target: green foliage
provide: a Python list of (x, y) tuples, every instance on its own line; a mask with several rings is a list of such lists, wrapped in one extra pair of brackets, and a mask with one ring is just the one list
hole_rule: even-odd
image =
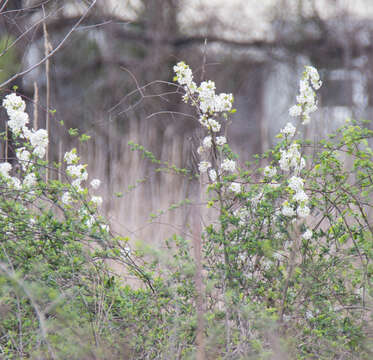
[[(160, 250), (140, 241), (135, 249), (129, 250), (129, 237), (113, 236), (99, 212), (91, 188), (81, 188), (81, 179), (87, 180), (86, 165), (81, 165), (75, 149), (65, 155), (68, 181), (62, 182), (51, 174), (46, 182), (46, 169), (63, 171), (63, 163), (52, 167), (33, 153), (32, 143), (13, 133), (14, 146), (30, 151), (30, 161), (13, 168), (11, 176), (1, 167), (0, 185), (0, 356), (5, 359), (27, 358), (48, 359), (194, 359), (197, 351), (198, 299), (202, 297), (204, 347), (207, 359), (270, 359), (276, 356), (293, 359), (370, 359), (373, 349), (371, 337), (373, 298), (373, 226), (372, 222), (373, 176), (373, 152), (369, 146), (373, 132), (351, 120), (326, 139), (317, 143), (290, 139), (284, 134), (276, 146), (235, 172), (221, 172), (205, 187), (213, 221), (206, 224), (197, 240), (201, 241), (202, 275), (197, 271), (195, 250), (188, 239), (196, 240), (194, 225), (188, 218), (183, 236), (175, 235), (166, 240)], [(265, 175), (263, 162), (276, 166), (284, 152), (293, 145), (306, 157), (308, 166), (300, 169), (312, 217), (289, 216), (280, 211), (281, 204), (290, 204), (295, 193), (289, 173), (282, 168), (271, 175)], [(131, 149), (156, 166), (154, 170), (183, 176), (189, 181), (204, 181), (203, 177), (158, 159), (141, 145), (130, 143)], [(238, 159), (227, 144), (218, 147), (212, 142), (214, 159)], [(199, 205), (185, 199), (151, 215), (155, 220), (166, 211), (172, 211), (184, 205)], [(24, 185), (24, 178), (33, 173), (37, 182), (30, 186)], [(226, 190), (237, 180), (241, 186), (239, 192)], [(195, 285), (197, 275), (203, 278), (202, 291)], [(128, 275), (136, 278), (131, 287), (127, 279)], [(119, 265), (122, 271), (120, 276), (112, 271)], [(69, 129), (70, 135), (79, 136), (77, 129)], [(148, 179), (140, 179), (129, 191)], [(79, 140), (86, 141), (89, 137), (83, 134)]]
[(14, 40), (14, 38), (6, 34), (0, 37), (0, 83), (6, 80), (15, 74), (19, 69), (21, 64), (20, 64), (16, 49), (12, 44)]

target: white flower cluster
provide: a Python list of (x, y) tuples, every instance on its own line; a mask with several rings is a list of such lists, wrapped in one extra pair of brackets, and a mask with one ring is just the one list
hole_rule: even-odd
[(4, 163), (0, 163), (0, 177), (1, 177), (6, 181), (9, 186), (11, 186), (17, 190), (20, 190), (21, 188), (21, 183), (19, 179), (15, 177), (10, 176), (9, 172), (11, 171), (12, 167), (12, 165), (11, 164), (7, 162), (2, 162)]
[(217, 174), (215, 170), (214, 169), (210, 169), (212, 170), (209, 170), (209, 177), (212, 183), (214, 183), (215, 182), (217, 178)]
[(192, 71), (189, 66), (184, 63), (185, 62), (179, 62), (178, 64), (173, 67), (174, 71), (176, 74), (176, 78), (179, 84), (185, 86), (184, 88), (188, 93), (189, 91), (193, 94), (196, 89), (196, 85), (193, 81), (193, 76)]
[(281, 154), (281, 157), (279, 163), (281, 170), (288, 172), (289, 172), (292, 168), (297, 175), (305, 166), (306, 165), (305, 160), (301, 155), (299, 151), (299, 145), (293, 142), (287, 150), (280, 150)]
[(2, 162), (4, 163), (0, 163), (0, 175), (5, 178), (9, 178), (10, 177), (9, 173), (12, 168), (12, 166), (11, 164), (7, 162)]
[(31, 157), (31, 153), (24, 147), (22, 147), (17, 149), (16, 150), (16, 156), (18, 160), (22, 167), (23, 171), (26, 171), (30, 164)]
[(40, 129), (36, 131), (32, 130), (33, 131), (25, 131), (24, 129), (24, 134), (25, 136), (30, 142), (34, 149), (33, 152), (36, 155), (40, 158), (43, 158), (45, 155), (49, 140), (48, 139), (48, 134), (46, 130), (44, 129)]
[(302, 237), (303, 239), (307, 240), (311, 239), (313, 234), (311, 230), (309, 229), (308, 229), (303, 233)]
[(304, 180), (298, 176), (300, 172), (305, 166), (305, 160), (301, 158), (298, 150), (298, 144), (292, 143), (287, 151), (285, 150), (281, 150), (281, 158), (279, 162), (281, 169), (285, 171), (289, 171), (293, 168), (295, 176), (294, 174), (288, 181), (289, 188), (295, 192), (291, 199), (298, 206), (295, 212), (293, 205), (286, 201), (282, 204), (282, 214), (285, 216), (292, 217), (297, 215), (301, 218), (305, 218), (310, 214), (310, 210), (308, 206), (308, 197), (304, 190)]
[(232, 182), (229, 187), (229, 190), (237, 194), (241, 192), (241, 184), (236, 182)]
[(92, 195), (91, 200), (96, 206), (98, 206), (102, 205), (103, 200), (102, 197), (98, 196), (93, 196)]
[[(193, 80), (193, 74), (189, 66), (182, 62), (180, 62), (173, 67), (176, 75), (175, 80), (182, 86), (185, 91), (184, 101), (187, 102), (192, 98), (192, 104), (196, 106), (200, 114), (199, 123), (207, 129), (209, 133), (203, 140), (201, 145), (197, 150), (198, 154), (201, 155), (210, 150), (213, 145), (222, 146), (228, 142), (224, 136), (217, 136), (221, 129), (221, 125), (216, 119), (218, 114), (232, 110), (233, 100), (233, 95), (224, 93), (218, 94), (215, 93), (216, 87), (214, 81), (203, 81), (198, 87)], [(208, 172), (210, 181), (214, 183), (216, 181), (218, 173), (221, 174), (221, 171), (234, 172), (236, 168), (236, 164), (233, 160), (225, 159), (221, 164), (219, 172), (217, 169), (211, 169), (211, 163), (207, 161), (201, 161), (198, 167), (201, 174)], [(237, 183), (230, 185), (229, 189), (235, 193), (240, 192), (241, 186)]]
[(205, 117), (207, 116), (202, 116), (200, 119), (200, 123), (209, 130), (215, 133), (219, 132), (221, 128), (221, 124), (215, 120), (210, 118)]
[(302, 218), (306, 217), (310, 214), (310, 210), (308, 206), (308, 197), (304, 191), (303, 187), (304, 185), (304, 180), (301, 178), (296, 176), (292, 176), (288, 181), (289, 186), (294, 192), (295, 190), (295, 195), (293, 195), (292, 200), (296, 202), (298, 204), (297, 211), (297, 215)]
[(288, 181), (289, 187), (296, 192), (303, 190), (304, 182), (305, 181), (301, 178), (296, 176), (292, 176)]
[[(75, 148), (70, 151), (71, 152), (66, 152), (64, 156), (64, 160), (67, 164), (66, 172), (73, 180), (71, 184), (75, 190), (79, 193), (83, 193), (85, 189), (82, 186), (82, 182), (88, 180), (88, 173), (86, 169), (87, 165), (79, 164), (79, 158)], [(81, 209), (81, 215), (85, 217), (85, 224), (90, 228), (95, 224), (97, 224), (95, 217), (90, 214), (86, 209)], [(71, 193), (69, 191), (65, 191), (61, 198), (61, 202), (66, 205), (70, 205), (73, 200)], [(101, 196), (92, 195), (90, 200), (93, 205), (97, 207), (102, 206), (103, 200)], [(101, 181), (98, 179), (94, 179), (89, 183), (92, 189), (96, 190), (100, 187)], [(106, 224), (99, 224), (102, 231), (109, 232), (109, 226)]]
[(36, 185), (37, 181), (36, 175), (34, 173), (30, 173), (26, 175), (23, 180), (23, 186), (28, 188), (32, 187)]
[(293, 208), (289, 203), (288, 201), (284, 201), (284, 202), (282, 206), (282, 213), (284, 216), (291, 217), (295, 216), (296, 214)]
[[(66, 152), (64, 156), (64, 160), (67, 164), (66, 172), (73, 180), (72, 185), (77, 192), (81, 194), (85, 190), (82, 186), (82, 182), (88, 180), (88, 173), (86, 169), (87, 165), (79, 164), (80, 159), (75, 148), (73, 148), (70, 152)], [(101, 196), (92, 195), (90, 201), (97, 207), (103, 204), (103, 200)], [(71, 194), (68, 192), (66, 192), (62, 195), (61, 200), (62, 202), (67, 205), (71, 204), (72, 200)], [(101, 181), (98, 179), (94, 179), (89, 183), (92, 189), (96, 190), (100, 187)], [(87, 219), (86, 224), (89, 227), (96, 223), (94, 217), (84, 212), (83, 215), (87, 215)], [(108, 230), (108, 225), (102, 225), (101, 223), (101, 227), (105, 232), (107, 228)]]
[(224, 159), (221, 165), (221, 169), (224, 171), (230, 172), (234, 172), (236, 167), (236, 164), (234, 160), (226, 159)]
[(90, 183), (91, 187), (95, 190), (96, 190), (100, 187), (101, 183), (102, 182), (98, 179), (93, 179)]
[(281, 133), (288, 137), (292, 138), (294, 135), (296, 131), (296, 129), (293, 125), (292, 123), (288, 122), (285, 127), (281, 130)]
[[(17, 190), (22, 189), (27, 191), (27, 195), (35, 193), (31, 188), (37, 185), (38, 180), (37, 175), (34, 171), (35, 163), (31, 161), (33, 156), (40, 158), (44, 157), (46, 153), (48, 145), (48, 132), (44, 129), (30, 130), (28, 126), (29, 120), (28, 114), (25, 113), (26, 105), (22, 98), (13, 93), (6, 96), (2, 103), (9, 117), (7, 124), (14, 137), (22, 139), (23, 144), (15, 149), (16, 157), (22, 169), (25, 173), (22, 183), (18, 178), (10, 176), (12, 165), (7, 162), (0, 163), (0, 177), (7, 182), (7, 184)], [(78, 193), (85, 191), (80, 184), (88, 179), (88, 174), (86, 170), (86, 165), (79, 164), (79, 157), (77, 156), (76, 149), (71, 150), (64, 155), (64, 159), (67, 164), (67, 174), (73, 178), (72, 185)], [(71, 204), (73, 200), (71, 191), (65, 191), (61, 197), (61, 202), (66, 205)], [(96, 206), (100, 206), (104, 200), (99, 196), (91, 196), (91, 203)], [(97, 223), (93, 216), (89, 215), (85, 224), (90, 227), (95, 223)], [(93, 189), (98, 189), (101, 182), (97, 179), (93, 179), (90, 184)], [(108, 232), (109, 230), (108, 225), (104, 224), (99, 224), (102, 230)], [(82, 213), (88, 214), (87, 209), (81, 208)]]
[(275, 167), (271, 166), (266, 166), (263, 171), (264, 176), (267, 177), (271, 178), (275, 176), (277, 173), (277, 169)]
[(204, 149), (210, 149), (212, 145), (212, 137), (210, 136), (206, 136), (203, 140), (202, 145)]
[(227, 143), (226, 137), (222, 136), (217, 136), (216, 139), (216, 143), (218, 146), (222, 146)]
[[(209, 150), (212, 146), (213, 142), (213, 137), (211, 135), (207, 135), (202, 141), (202, 146), (200, 146), (197, 150), (197, 151), (200, 155), (204, 152)], [(223, 136), (217, 136), (214, 140), (215, 140), (215, 144), (218, 146), (223, 146), (226, 142), (226, 138)], [(210, 119), (210, 123), (211, 123), (215, 126), (217, 126), (216, 129), (220, 129), (220, 124), (215, 121)], [(212, 132), (214, 128), (211, 128)]]
[(200, 85), (196, 90), (199, 96), (199, 108), (203, 114), (211, 114), (228, 111), (232, 110), (233, 98), (233, 94), (228, 94), (222, 93), (218, 95), (214, 93), (216, 88), (214, 81), (208, 80), (210, 81), (203, 81)]
[(216, 87), (214, 81), (203, 81), (198, 88), (196, 84), (193, 80), (193, 73), (189, 66), (183, 62), (179, 62), (173, 68), (176, 75), (176, 79), (179, 84), (182, 85), (186, 93), (183, 100), (187, 102), (190, 96), (196, 93), (198, 94), (198, 102), (200, 111), (205, 114), (212, 114), (220, 112), (230, 111), (232, 109), (233, 99), (233, 95), (224, 93), (219, 94), (215, 94)]
[(78, 158), (76, 150), (75, 148), (70, 151), (71, 152), (66, 152), (64, 156), (64, 159), (68, 165), (75, 164), (79, 161), (79, 156)]
[(200, 173), (206, 173), (209, 168), (211, 167), (211, 163), (206, 161), (201, 161), (198, 166)]
[(11, 93), (4, 98), (3, 102), (3, 106), (6, 110), (9, 117), (8, 125), (11, 130), (14, 134), (19, 134), (20, 132), (26, 125), (29, 121), (28, 115), (25, 111), (26, 105), (22, 98), (14, 93)]
[[(8, 125), (13, 134), (17, 137), (19, 136), (29, 141), (33, 149), (33, 153), (40, 158), (44, 158), (48, 144), (48, 135), (45, 129), (41, 129), (36, 131), (28, 129), (27, 125), (29, 122), (29, 118), (27, 113), (25, 113), (26, 105), (22, 98), (14, 93), (11, 93), (5, 97), (3, 101), (3, 105), (6, 110), (9, 117)], [(26, 154), (23, 154), (24, 158), (21, 164), (25, 166), (25, 161), (28, 161), (30, 159), (26, 159)]]
[(297, 97), (297, 104), (293, 106), (289, 109), (289, 114), (294, 117), (301, 116), (303, 120), (303, 124), (308, 124), (310, 121), (310, 114), (317, 110), (317, 102), (316, 95), (314, 90), (318, 90), (322, 84), (317, 69), (311, 66), (306, 66), (303, 75), (302, 79), (300, 81), (300, 91)]
[(22, 98), (14, 93), (11, 93), (5, 97), (2, 103), (3, 106), (6, 110), (9, 117), (7, 124), (14, 137), (24, 139), (28, 142), (29, 150), (24, 146), (15, 148), (16, 157), (23, 171), (27, 173), (22, 182), (16, 177), (12, 177), (8, 174), (12, 168), (12, 165), (6, 162), (0, 164), (0, 174), (6, 179), (8, 184), (17, 190), (24, 189), (30, 194), (34, 193), (29, 189), (37, 184), (37, 176), (32, 172), (28, 172), (31, 167), (31, 158), (33, 154), (42, 159), (45, 155), (48, 144), (48, 135), (45, 130), (41, 129), (37, 131), (31, 130), (28, 127), (29, 119), (28, 115), (25, 111), (26, 105)]
[[(281, 211), (284, 216), (292, 217), (297, 216), (301, 218), (306, 218), (310, 213), (310, 208), (308, 207), (309, 199), (304, 190), (304, 180), (299, 176), (302, 169), (306, 166), (306, 162), (299, 152), (299, 145), (293, 142), (284, 150), (280, 150), (281, 156), (279, 163), (281, 170), (288, 172), (292, 171), (293, 176), (288, 179), (288, 186), (293, 191), (290, 199), (283, 202)], [(317, 104), (315, 91), (321, 87), (321, 81), (317, 70), (311, 66), (306, 66), (303, 76), (300, 82), (300, 93), (297, 97), (298, 104), (290, 108), (289, 112), (291, 116), (302, 116), (303, 124), (307, 124), (310, 120), (310, 114), (317, 109)], [(287, 123), (285, 127), (280, 132), (287, 137), (291, 138), (295, 135), (296, 129), (291, 123)], [(304, 240), (312, 238), (312, 231), (308, 229), (303, 235)]]
[(65, 192), (64, 192), (61, 198), (62, 203), (66, 205), (69, 205), (72, 201), (71, 194), (67, 191)]

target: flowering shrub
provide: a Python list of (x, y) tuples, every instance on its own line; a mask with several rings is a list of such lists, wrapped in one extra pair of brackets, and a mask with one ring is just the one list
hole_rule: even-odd
[[(178, 359), (193, 358), (201, 345), (207, 358), (244, 359), (272, 358), (277, 354), (283, 358), (306, 359), (368, 359), (373, 349), (369, 336), (372, 332), (373, 227), (372, 223), (373, 153), (368, 142), (373, 132), (351, 120), (326, 139), (316, 143), (300, 139), (300, 126), (310, 122), (312, 113), (317, 109), (316, 91), (322, 86), (317, 69), (307, 66), (300, 82), (297, 104), (290, 108), (289, 115), (299, 119), (300, 124), (287, 123), (277, 136), (279, 142), (254, 162), (243, 166), (230, 148), (224, 133), (234, 111), (232, 94), (217, 93), (214, 81), (195, 82), (191, 68), (181, 61), (174, 67), (176, 84), (183, 90), (183, 101), (194, 108), (204, 136), (197, 151), (200, 157), (198, 172), (201, 187), (208, 195), (207, 207), (215, 221), (204, 228), (201, 234), (204, 289), (201, 297), (194, 282), (196, 270), (189, 242), (177, 234), (166, 241), (167, 252), (141, 248), (130, 252), (127, 238), (113, 236), (106, 221), (98, 212), (103, 199), (95, 193), (102, 181), (90, 177), (75, 148), (63, 155), (63, 163), (53, 167), (44, 160), (48, 145), (48, 133), (43, 129), (30, 129), (25, 101), (13, 92), (2, 101), (8, 115), (15, 157), (0, 163), (0, 354), (2, 358), (37, 358), (66, 359), (111, 358)], [(190, 182), (196, 178), (190, 169), (180, 169), (156, 158), (142, 146), (131, 143), (131, 149), (141, 151), (145, 157), (165, 170), (184, 176)], [(147, 286), (135, 289), (123, 283), (123, 278), (114, 274), (107, 259), (121, 264)], [(204, 312), (204, 342), (196, 342), (197, 303), (201, 298)], [(46, 176), (46, 170), (60, 172), (62, 181)]]
[[(371, 347), (367, 337), (371, 330), (370, 309), (372, 302), (372, 233), (373, 152), (366, 141), (373, 133), (351, 121), (325, 140), (315, 144), (297, 138), (299, 126), (290, 122), (280, 131), (278, 144), (261, 158), (269, 164), (263, 168), (240, 168), (226, 141), (220, 142), (218, 135), (225, 127), (232, 110), (233, 96), (229, 94), (215, 95), (215, 84), (209, 80), (196, 85), (189, 67), (182, 62), (175, 66), (176, 80), (185, 92), (183, 100), (193, 106), (206, 133), (198, 151), (202, 159), (199, 166), (200, 175), (206, 184), (210, 198), (208, 204), (217, 209), (219, 215), (217, 223), (207, 227), (205, 231), (205, 265), (209, 281), (217, 282), (213, 298), (220, 292), (225, 301), (225, 341), (232, 351), (241, 352), (243, 343), (259, 339), (241, 331), (242, 306), (258, 305), (277, 320), (277, 332), (290, 339), (287, 345), (297, 358), (312, 358), (323, 359), (364, 356), (366, 349)], [(303, 125), (312, 121), (310, 116), (317, 108), (316, 91), (321, 87), (320, 76), (315, 68), (306, 65), (301, 81), (297, 103), (289, 109), (290, 116), (300, 118)], [(267, 339), (261, 338), (261, 346), (276, 346)], [(352, 160), (352, 168), (345, 165), (346, 156)]]
[[(91, 193), (100, 186), (100, 180), (92, 179), (88, 188), (84, 185), (89, 178), (86, 165), (81, 164), (75, 148), (66, 153), (64, 159), (66, 166), (65, 181), (45, 180), (47, 167), (50, 172), (54, 170), (44, 159), (48, 145), (48, 133), (43, 129), (30, 129), (25, 103), (20, 96), (12, 93), (4, 97), (3, 104), (9, 118), (7, 124), (11, 133), (15, 156), (0, 164), (0, 314), (0, 358), (83, 358), (97, 340), (107, 335), (98, 326), (97, 308), (101, 307), (102, 315), (108, 315), (106, 296), (110, 296), (114, 281), (104, 261), (112, 259), (129, 267), (131, 271), (137, 271), (129, 255), (127, 240), (111, 236), (108, 224), (98, 211), (103, 199)], [(54, 171), (63, 171), (58, 165)], [(76, 337), (73, 332), (78, 332), (80, 336)], [(93, 331), (88, 330), (92, 325)]]

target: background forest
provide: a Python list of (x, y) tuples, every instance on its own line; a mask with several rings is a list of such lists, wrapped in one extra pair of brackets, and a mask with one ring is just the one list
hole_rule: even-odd
[[(2, 100), (14, 90), (24, 99), (31, 130), (47, 129), (48, 143), (45, 157), (38, 158), (28, 167), (20, 159), (20, 149), (34, 150), (33, 138), (19, 136), (7, 122), (13, 110), (23, 109), (18, 100), (0, 110), (0, 161), (11, 164), (12, 171), (1, 167), (0, 236), (0, 357), (7, 359), (332, 359), (369, 359), (373, 356), (372, 285), (373, 266), (372, 193), (373, 172), (371, 119), (373, 111), (373, 3), (369, 0), (350, 1), (346, 0), (189, 1), (167, 0), (0, 0), (0, 92)], [(222, 120), (222, 133), (230, 145), (216, 143), (216, 134), (195, 121), (201, 96), (187, 104), (181, 98), (190, 89), (175, 75), (174, 66), (182, 61), (191, 66), (196, 84), (212, 79), (218, 91), (234, 95), (234, 108), (210, 114)], [(292, 188), (290, 173), (271, 170), (292, 147), (298, 147), (308, 166), (292, 175), (303, 177), (313, 221), (275, 214), (277, 204), (301, 192)], [(285, 131), (305, 64), (318, 68), (323, 85), (317, 92), (318, 109), (308, 126), (298, 125), (295, 133)], [(218, 184), (202, 174), (199, 147), (209, 135), (213, 167), (234, 160), (236, 173), (219, 173)], [(25, 190), (9, 184), (8, 172), (22, 179), (33, 173), (38, 182)], [(99, 188), (95, 183), (80, 192), (74, 190), (74, 180), (83, 178), (88, 170), (89, 179), (101, 179)], [(233, 183), (246, 189), (233, 196), (229, 189)], [(72, 176), (72, 167), (87, 163)], [(71, 204), (62, 200), (65, 193), (72, 197)]]

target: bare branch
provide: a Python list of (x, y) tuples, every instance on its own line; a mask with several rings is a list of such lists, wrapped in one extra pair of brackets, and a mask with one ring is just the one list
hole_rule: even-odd
[(25, 70), (16, 74), (1, 84), (0, 85), (0, 89), (4, 87), (12, 82), (16, 79), (20, 77), (25, 75), (44, 63), (47, 59), (51, 58), (62, 46), (70, 37), (73, 32), (77, 29), (80, 24), (86, 17), (95, 4), (96, 4), (97, 0), (93, 0), (92, 4), (90, 5), (86, 11), (80, 18), (78, 21), (70, 30), (58, 45), (46, 56), (37, 63), (31, 66)]

